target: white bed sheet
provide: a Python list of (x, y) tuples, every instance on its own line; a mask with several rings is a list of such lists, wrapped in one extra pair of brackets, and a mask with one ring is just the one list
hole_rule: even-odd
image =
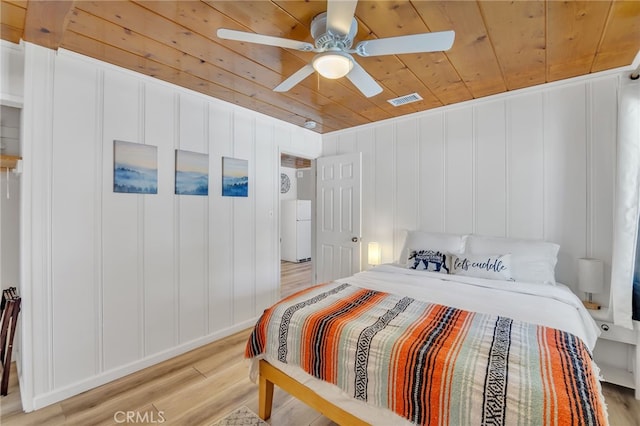
[(505, 316), (510, 318), (567, 331), (579, 337), (592, 350), (601, 331), (578, 297), (564, 284), (545, 284), (495, 280), (414, 270), (397, 264), (386, 264), (338, 281), (375, 290), (411, 296), (418, 300), (450, 306), (469, 311)]
[[(450, 306), (470, 311), (498, 315), (566, 331), (578, 336), (592, 350), (599, 335), (599, 329), (577, 296), (566, 286), (559, 283), (555, 285), (526, 283), (483, 279), (412, 270), (396, 264), (386, 264), (337, 281), (375, 290), (406, 295), (419, 300)], [(269, 357), (264, 357), (268, 362), (314, 391), (327, 400), (373, 425), (412, 425), (410, 422), (391, 411), (369, 405), (354, 399), (332, 384), (315, 379), (300, 368), (282, 363)], [(257, 375), (257, 358), (252, 368), (252, 379)]]

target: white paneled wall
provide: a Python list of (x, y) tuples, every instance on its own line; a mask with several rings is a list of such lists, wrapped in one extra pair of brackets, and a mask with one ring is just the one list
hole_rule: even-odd
[[(560, 281), (576, 288), (576, 258), (587, 256), (602, 259), (607, 266), (606, 283), (608, 287), (611, 258), (615, 164), (615, 148), (618, 75), (612, 73), (519, 91), (325, 135), (323, 139), (323, 156), (361, 151), (363, 155), (363, 242), (376, 241), (381, 242), (384, 262), (397, 260), (404, 238), (404, 230), (411, 229), (550, 240), (561, 245), (556, 274)], [(608, 292), (593, 297), (607, 305)]]
[[(199, 94), (61, 50), (56, 53), (27, 43), (25, 47), (24, 160), (23, 192), (29, 195), (23, 203), (23, 218), (24, 264), (22, 290), (25, 301), (22, 341), (25, 346), (21, 385), (25, 410), (35, 409), (252, 325), (264, 308), (274, 302), (279, 292), (278, 260), (279, 168), (281, 150), (314, 159), (322, 152), (320, 135)], [(115, 139), (157, 146), (158, 194), (152, 195), (113, 193), (113, 143)], [(209, 153), (209, 197), (174, 195), (174, 149)], [(221, 197), (222, 156), (248, 159), (250, 185), (248, 198)]]

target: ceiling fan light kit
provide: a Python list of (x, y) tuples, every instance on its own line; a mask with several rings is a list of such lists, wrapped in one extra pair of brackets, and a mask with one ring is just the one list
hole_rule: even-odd
[(226, 29), (218, 29), (217, 34), (220, 38), (318, 53), (310, 63), (294, 73), (273, 89), (277, 92), (286, 92), (316, 71), (322, 76), (329, 79), (337, 79), (346, 76), (363, 95), (370, 98), (384, 91), (371, 75), (367, 73), (351, 54), (356, 54), (363, 57), (441, 51), (451, 48), (455, 35), (454, 31), (446, 31), (368, 40), (358, 43), (355, 49), (351, 49), (358, 25), (354, 15), (358, 0), (327, 0), (327, 12), (319, 13), (311, 22), (311, 34), (315, 42), (315, 46), (309, 43), (277, 37)]
[(353, 67), (353, 61), (349, 55), (341, 51), (331, 51), (322, 53), (315, 56), (312, 62), (313, 68), (322, 76), (329, 79), (337, 79), (345, 76), (350, 72)]

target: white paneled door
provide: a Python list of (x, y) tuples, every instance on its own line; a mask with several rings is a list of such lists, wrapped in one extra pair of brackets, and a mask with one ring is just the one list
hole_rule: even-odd
[(361, 236), (361, 169), (362, 157), (360, 152), (343, 155), (317, 158), (317, 189), (316, 282), (320, 283), (352, 275), (360, 270)]

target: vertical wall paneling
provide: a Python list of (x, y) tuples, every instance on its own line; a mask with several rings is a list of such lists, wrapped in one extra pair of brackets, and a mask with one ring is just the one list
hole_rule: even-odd
[(94, 224), (93, 237), (94, 269), (93, 273), (94, 293), (93, 303), (95, 315), (94, 323), (95, 347), (95, 374), (104, 369), (104, 344), (102, 323), (103, 309), (102, 296), (104, 292), (103, 253), (103, 234), (102, 230), (103, 218), (103, 202), (104, 174), (100, 172), (104, 163), (103, 137), (104, 133), (104, 71), (96, 68), (95, 89), (96, 97), (95, 124), (93, 140), (94, 150), (94, 186), (93, 190), (94, 206)]
[(472, 107), (451, 109), (445, 113), (446, 164), (445, 191), (446, 191), (445, 208), (447, 213), (445, 219), (445, 231), (456, 233), (473, 233), (473, 170), (474, 166), (473, 161)]
[[(158, 195), (144, 197), (144, 234), (145, 238), (144, 255), (144, 355), (156, 353), (171, 348), (176, 342), (177, 310), (174, 301), (174, 248), (175, 243), (174, 222), (174, 173), (158, 173)], [(158, 170), (172, 171), (174, 167), (175, 109), (174, 96), (171, 90), (159, 85), (147, 84), (145, 98), (145, 135), (147, 143), (158, 146)]]
[[(94, 274), (93, 236), (95, 227), (93, 215), (86, 215), (86, 211), (93, 212), (94, 199), (93, 195), (94, 183), (93, 179), (77, 179), (78, 176), (92, 176), (95, 165), (94, 145), (95, 105), (88, 105), (78, 108), (77, 95), (63, 99), (58, 98), (54, 108), (53, 137), (67, 139), (74, 142), (61, 147), (52, 155), (52, 190), (56, 195), (52, 200), (52, 278), (55, 290), (52, 294), (53, 316), (58, 319), (53, 330), (53, 360), (55, 368), (54, 386), (63, 386), (96, 371), (95, 340), (94, 287), (90, 285), (76, 289), (71, 282), (93, 282)], [(62, 78), (56, 80), (55, 90), (86, 95), (95, 100), (96, 74), (88, 71), (82, 79)], [(65, 67), (74, 65), (62, 61), (57, 67), (66, 76)], [(72, 118), (79, 121), (76, 126), (57, 125), (68, 121)], [(66, 248), (68, 244), (78, 247), (77, 253)], [(77, 162), (77, 154), (88, 161)]]
[[(586, 255), (605, 260), (605, 276), (610, 271), (615, 173), (615, 145), (619, 75), (584, 78), (565, 83), (541, 86), (536, 90), (515, 91), (465, 104), (445, 107), (397, 119), (328, 134), (323, 137), (323, 155), (333, 155), (355, 149), (363, 153), (364, 186), (362, 204), (371, 211), (363, 214), (363, 235), (381, 242), (384, 262), (397, 259), (404, 228), (463, 233), (474, 232), (479, 234), (549, 240), (561, 245), (556, 274), (559, 281), (575, 287), (575, 259)], [(361, 141), (375, 139), (373, 154)], [(608, 291), (595, 297), (606, 304)], [(354, 140), (353, 132), (358, 145), (342, 142)], [(411, 138), (415, 134), (416, 146)]]
[[(208, 278), (207, 269), (207, 234), (206, 229), (208, 224), (206, 208), (208, 202), (206, 197), (191, 195), (175, 195), (176, 202), (179, 203), (179, 237), (180, 263), (179, 267), (180, 275), (180, 308), (179, 331), (181, 342), (188, 342), (205, 335), (208, 327), (206, 310), (207, 306), (206, 289)], [(179, 149), (201, 153), (208, 153), (206, 129), (207, 113), (205, 102), (202, 98), (183, 94), (180, 98)]]
[(479, 104), (474, 110), (475, 146), (475, 169), (474, 173), (475, 191), (475, 233), (482, 235), (505, 236), (506, 194), (506, 136), (505, 109), (503, 100)]
[(254, 316), (262, 313), (273, 301), (274, 291), (278, 290), (279, 280), (275, 280), (275, 273), (279, 261), (271, 245), (273, 240), (279, 238), (275, 233), (277, 225), (273, 200), (279, 196), (279, 192), (274, 189), (279, 188), (278, 167), (274, 167), (274, 162), (267, 159), (273, 158), (274, 146), (274, 137), (270, 124), (265, 120), (257, 119), (255, 123), (255, 152), (254, 167), (255, 221), (255, 260), (252, 280), (255, 287), (253, 291), (255, 295), (255, 309)]
[(362, 179), (361, 198), (362, 226), (361, 263), (361, 269), (368, 269), (368, 243), (372, 241), (378, 241), (378, 229), (375, 224), (376, 175), (373, 166), (375, 162), (375, 142), (373, 129), (367, 128), (362, 131), (357, 133), (357, 151), (362, 152), (362, 166), (361, 171)]
[[(272, 158), (276, 159), (276, 163), (273, 166), (276, 181), (275, 190), (277, 194), (273, 203), (275, 228), (274, 233), (274, 239), (272, 242), (272, 249), (276, 262), (276, 266), (273, 279), (278, 283), (272, 292), (273, 300), (279, 300), (281, 295), (281, 269), (280, 265), (281, 261), (281, 246), (280, 237), (281, 233), (280, 224), (280, 185), (281, 179), (280, 175), (281, 157), (280, 147), (278, 143), (279, 132), (275, 126), (271, 126), (270, 134), (273, 139), (272, 150)], [(317, 259), (315, 234), (312, 230), (312, 247), (311, 251), (313, 259)], [(313, 199), (311, 204), (313, 223), (315, 225), (317, 200)], [(313, 262), (312, 267), (312, 282), (317, 276), (316, 266), (318, 262)], [(314, 176), (312, 190), (315, 197), (316, 192), (316, 181)], [(316, 174), (315, 161), (312, 161), (312, 172)], [(255, 309), (258, 309), (258, 303)]]
[(141, 304), (139, 298), (139, 259), (140, 254), (139, 227), (139, 198), (154, 195), (145, 195), (113, 192), (113, 140), (120, 140), (139, 143), (145, 143), (139, 139), (139, 81), (125, 74), (110, 70), (105, 73), (104, 88), (103, 179), (103, 224), (103, 335), (104, 369), (108, 370), (133, 361), (140, 357), (141, 327), (139, 320), (139, 308)]
[(357, 132), (353, 131), (346, 131), (341, 133), (338, 139), (337, 146), (337, 155), (355, 152), (357, 148)]
[[(417, 178), (419, 166), (419, 150), (417, 132), (417, 123), (415, 119), (397, 122), (395, 128), (396, 139), (395, 144), (395, 159), (396, 179), (394, 192), (395, 196), (394, 204), (404, 207), (396, 210), (394, 228), (397, 230), (416, 229), (417, 223), (419, 194), (425, 188)], [(405, 231), (396, 231), (394, 238), (394, 246), (400, 247), (404, 244)]]
[[(137, 229), (137, 242), (138, 246), (137, 249), (137, 293), (138, 291), (137, 299), (138, 305), (136, 311), (138, 317), (137, 322), (139, 325), (139, 335), (137, 341), (138, 351), (139, 357), (144, 357), (145, 329), (145, 270), (144, 266), (145, 242), (145, 197), (137, 197), (137, 220), (138, 224)], [(144, 118), (145, 120), (145, 84), (141, 81), (137, 81), (138, 91), (138, 115), (137, 119), (138, 133), (136, 140), (146, 144)], [(157, 160), (157, 150), (156, 152), (156, 162)]]
[[(25, 100), (23, 113), (24, 169), (21, 179), (25, 196), (21, 197), (22, 270), (23, 298), (30, 301), (21, 325), (21, 393), (25, 410), (37, 409), (250, 326), (265, 306), (274, 301), (278, 290), (278, 243), (279, 153), (281, 149), (312, 159), (321, 155), (320, 135), (194, 92), (60, 49), (56, 52), (25, 43)], [(157, 146), (158, 193), (149, 195), (113, 192), (114, 139)], [(209, 197), (174, 195), (176, 148), (209, 154)], [(241, 199), (221, 196), (222, 156), (245, 158), (249, 161), (250, 197)]]
[[(70, 94), (64, 98), (57, 98), (54, 107), (53, 138), (74, 141), (56, 149), (52, 156), (52, 191), (55, 195), (52, 199), (52, 246), (52, 282), (55, 289), (52, 293), (53, 317), (57, 319), (53, 331), (53, 361), (55, 369), (54, 386), (64, 386), (96, 372), (95, 301), (93, 281), (95, 264), (93, 237), (96, 225), (94, 221), (94, 184), (95, 150), (101, 147), (94, 144), (95, 139), (96, 103), (82, 105), (78, 101), (81, 95), (96, 101), (96, 73), (87, 67), (81, 78), (69, 78), (68, 69), (78, 64), (61, 61), (57, 65), (57, 69), (63, 76), (56, 80), (54, 90)], [(79, 288), (72, 284), (76, 282), (85, 282), (90, 284)], [(68, 126), (64, 124), (75, 120), (76, 125)], [(76, 161), (80, 157), (87, 161)], [(78, 179), (80, 175), (88, 178)]]
[(334, 156), (339, 154), (338, 149), (339, 133), (331, 133), (323, 136), (322, 143), (322, 156)]
[(232, 157), (233, 144), (233, 112), (212, 103), (209, 112), (210, 129), (209, 138), (210, 151), (209, 156), (210, 171), (209, 204), (210, 208), (209, 223), (209, 274), (210, 290), (209, 294), (210, 322), (210, 328), (212, 332), (223, 330), (233, 324), (233, 272), (232, 264), (233, 260), (233, 220), (232, 197), (221, 197), (222, 156)]
[[(208, 195), (200, 201), (200, 206), (203, 216), (203, 262), (202, 266), (203, 280), (203, 287), (204, 293), (202, 298), (202, 302), (204, 307), (204, 318), (203, 327), (205, 336), (211, 334), (210, 321), (211, 315), (208, 304), (211, 288), (209, 271), (210, 267), (209, 262), (209, 252), (210, 248), (209, 243), (209, 205)], [(202, 118), (204, 122), (202, 145), (202, 149), (201, 153), (209, 155), (209, 145), (211, 125), (209, 118), (210, 103), (205, 101), (203, 104)], [(209, 183), (207, 183), (207, 188), (209, 187)]]
[(375, 179), (375, 202), (374, 209), (376, 216), (375, 221), (377, 229), (378, 241), (384, 248), (391, 248), (391, 250), (383, 250), (382, 262), (391, 262), (397, 258), (396, 247), (394, 244), (394, 215), (395, 197), (394, 193), (395, 187), (395, 158), (394, 160), (395, 149), (394, 145), (395, 141), (394, 128), (389, 123), (374, 127), (375, 153), (374, 161)]
[[(181, 253), (179, 249), (180, 227), (180, 206), (179, 199), (174, 197), (172, 201), (173, 211), (173, 224), (172, 224), (174, 243), (172, 247), (173, 255), (173, 305), (175, 314), (174, 333), (174, 344), (178, 345), (182, 340), (180, 333), (181, 304), (180, 291), (181, 293), (180, 276)], [(181, 93), (174, 93), (172, 97), (173, 117), (173, 155), (175, 156), (175, 150), (180, 149), (180, 131)], [(171, 183), (175, 185), (175, 173)], [(174, 168), (175, 166), (175, 157), (174, 158)]]
[(254, 272), (253, 268), (255, 256), (254, 223), (256, 188), (255, 161), (253, 157), (254, 141), (253, 118), (246, 114), (236, 114), (234, 118), (234, 157), (248, 161), (249, 182), (248, 197), (233, 197), (233, 228), (234, 244), (233, 248), (234, 292), (234, 322), (241, 322), (253, 317), (255, 310), (255, 301), (253, 292), (254, 284)]
[(545, 166), (543, 162), (543, 106), (541, 93), (533, 93), (506, 99), (507, 117), (507, 148), (508, 190), (506, 194), (508, 206), (507, 229), (507, 237), (540, 239), (544, 238), (543, 224), (544, 214), (543, 178), (545, 171)]
[(29, 43), (25, 43), (24, 70), (24, 107), (22, 111), (22, 139), (23, 173), (21, 177), (22, 192), (20, 209), (21, 243), (21, 295), (24, 301), (30, 299), (33, 315), (22, 315), (19, 331), (21, 335), (20, 363), (23, 367), (21, 387), (22, 404), (25, 411), (34, 409), (38, 396), (52, 391), (55, 373), (53, 362), (54, 354), (52, 341), (54, 329), (52, 299), (53, 287), (51, 257), (51, 209), (53, 122), (55, 52)]
[(586, 106), (585, 85), (563, 87), (544, 94), (544, 106), (544, 158), (545, 172), (544, 176), (545, 210), (545, 238), (557, 242), (561, 246), (559, 257), (562, 261), (556, 268), (556, 275), (559, 280), (574, 287), (577, 273), (576, 260), (576, 253), (584, 253), (586, 248), (587, 185), (586, 172), (587, 163), (586, 148), (587, 144), (586, 119)]
[(439, 112), (426, 115), (418, 119), (419, 144), (419, 161), (418, 180), (420, 184), (418, 229), (439, 232), (444, 231), (445, 181), (445, 163), (444, 116), (443, 112)]
[(617, 119), (616, 110), (610, 106), (617, 104), (616, 91), (619, 79), (611, 78), (594, 81), (590, 84), (589, 110), (587, 112), (588, 133), (590, 134), (589, 161), (587, 168), (589, 186), (589, 198), (590, 202), (588, 206), (590, 221), (587, 225), (587, 256), (603, 260), (605, 265), (605, 292), (593, 296), (594, 298), (605, 305), (609, 303), (609, 294), (611, 255), (611, 248), (613, 244), (613, 211), (615, 187)]

